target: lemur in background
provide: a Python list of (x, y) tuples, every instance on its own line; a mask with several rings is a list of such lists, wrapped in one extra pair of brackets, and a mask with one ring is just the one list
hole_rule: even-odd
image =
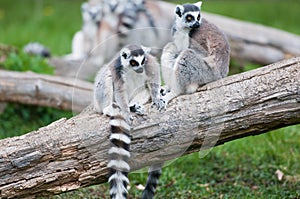
[(99, 41), (99, 37), (98, 35), (99, 31), (100, 23), (103, 17), (103, 11), (102, 7), (98, 4), (90, 4), (86, 2), (82, 4), (81, 8), (83, 24), (82, 26), (82, 30), (75, 33), (75, 34), (72, 41), (72, 53), (64, 57), (71, 60), (83, 59), (88, 57), (91, 51), (92, 50), (96, 47)]
[(165, 104), (160, 95), (160, 68), (158, 63), (154, 57), (149, 54), (151, 49), (134, 45), (129, 45), (122, 49), (118, 56), (100, 70), (95, 80), (94, 91), (94, 106), (97, 112), (106, 114), (111, 117), (110, 123), (111, 127), (110, 143), (108, 167), (110, 170), (109, 176), (110, 190), (110, 197), (113, 199), (120, 199), (127, 198), (127, 185), (130, 183), (127, 176), (130, 169), (128, 162), (130, 155), (129, 149), (131, 140), (130, 131), (130, 123), (132, 119), (130, 111), (140, 114), (144, 113), (142, 105), (148, 102), (150, 98), (153, 104), (160, 110), (164, 108)]
[(165, 2), (148, 0), (118, 0), (112, 1), (104, 0), (101, 4), (104, 14), (99, 28), (100, 42), (99, 48), (97, 50), (97, 54), (93, 53), (93, 55), (97, 56), (101, 55), (103, 60), (102, 63), (98, 62), (101, 65), (112, 58), (123, 46), (134, 43), (152, 47), (152, 54), (157, 55), (161, 55), (161, 50), (172, 38), (168, 31), (171, 29), (173, 22), (173, 15), (165, 11), (168, 10), (173, 9), (171, 4)]
[(145, 4), (146, 4), (145, 0), (117, 0), (113, 1), (109, 0), (105, 0), (110, 9), (110, 12), (116, 17), (118, 22), (116, 25), (117, 30), (115, 31), (118, 33), (119, 41), (119, 45), (120, 47), (124, 46), (125, 43), (126, 45), (126, 38), (128, 37), (129, 31), (134, 29), (137, 25), (137, 23), (141, 15), (145, 15), (148, 21), (148, 24), (145, 24), (145, 27), (150, 27), (151, 29), (158, 38), (159, 34), (159, 33), (156, 28), (156, 23), (152, 15), (151, 11), (148, 10)]
[[(195, 4), (190, 4), (178, 5), (175, 10), (176, 20), (172, 30), (173, 42), (168, 43), (165, 47), (161, 57), (162, 73), (165, 84), (170, 88), (170, 93), (165, 93), (165, 98), (166, 102), (179, 95), (196, 92), (199, 87), (205, 84), (224, 77), (227, 76), (229, 68), (229, 52), (230, 50), (228, 41), (223, 32), (214, 25), (210, 23), (201, 16), (201, 9), (202, 1)], [(161, 172), (162, 164), (150, 166), (146, 187), (143, 192), (142, 199), (150, 199), (154, 198), (155, 191)]]

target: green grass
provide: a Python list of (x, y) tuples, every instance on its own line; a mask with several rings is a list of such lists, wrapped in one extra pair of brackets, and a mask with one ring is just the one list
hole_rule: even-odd
[[(232, 199), (248, 198), (259, 199), (271, 198), (278, 199), (287, 198), (291, 199), (300, 198), (300, 138), (300, 126), (292, 126), (257, 136), (236, 140), (214, 148), (205, 158), (200, 158), (198, 153), (180, 158), (170, 165), (164, 168), (157, 196), (158, 199), (170, 198), (187, 199), (196, 199), (200, 198), (215, 199), (225, 198)], [(13, 4), (11, 0), (0, 0), (0, 42), (21, 48), (30, 41), (37, 41), (49, 47), (54, 55), (61, 55), (70, 52), (72, 35), (81, 27), (80, 5), (83, 0), (14, 0)], [(300, 4), (299, 0), (274, 1), (226, 0), (227, 1), (213, 0), (204, 2), (202, 10), (237, 18), (280, 28), (300, 35), (299, 16)], [(0, 116), (0, 139), (22, 134), (36, 129), (62, 117), (71, 117), (71, 113), (47, 108), (10, 104)], [(103, 184), (52, 197), (68, 199), (73, 198), (108, 198), (108, 184)], [(133, 173), (129, 175), (131, 181), (130, 198), (139, 198), (141, 191), (137, 189), (135, 185), (144, 184), (146, 179), (146, 173)], [(280, 181), (276, 177), (275, 172), (279, 168), (287, 177)], [(251, 69), (258, 66), (247, 65), (246, 69)]]
[[(195, 153), (178, 159), (170, 165), (164, 168), (160, 183), (157, 192), (157, 199), (171, 198), (182, 199), (196, 199), (200, 198), (215, 199), (223, 198), (234, 199), (252, 198), (257, 199), (275, 198), (280, 199), (288, 198), (293, 199), (300, 197), (300, 165), (298, 161), (300, 157), (300, 134), (299, 130), (300, 126), (292, 126), (265, 134), (238, 140), (214, 148), (208, 155), (203, 158), (199, 158), (199, 154)], [(103, 198), (108, 195), (108, 184), (103, 184), (73, 192), (62, 194), (53, 198), (57, 199), (80, 198)], [(141, 191), (137, 189), (137, 185), (145, 183), (147, 174), (145, 173), (135, 173), (130, 174), (131, 186), (130, 192), (131, 198), (137, 199), (141, 195)], [(288, 177), (279, 182), (275, 174), (277, 169), (281, 170)]]
[(57, 55), (65, 54), (71, 51), (71, 41), (74, 34), (77, 31), (81, 28), (81, 15), (80, 6), (83, 1), (84, 0), (14, 0), (13, 3), (9, 0), (0, 0), (0, 43), (4, 43), (21, 47), (30, 42), (35, 41), (39, 42), (50, 48), (53, 53)]
[(5, 109), (5, 110), (0, 116), (0, 140), (7, 137), (18, 136), (47, 125), (53, 121), (57, 120), (63, 117), (71, 118), (72, 113), (67, 111), (61, 111), (50, 108), (30, 106), (29, 105), (9, 104)]

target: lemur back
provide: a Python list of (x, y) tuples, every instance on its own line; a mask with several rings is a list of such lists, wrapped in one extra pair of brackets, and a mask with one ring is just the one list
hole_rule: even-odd
[(211, 66), (213, 70), (219, 73), (217, 77), (222, 78), (227, 76), (229, 71), (229, 63), (230, 59), (229, 52), (230, 51), (229, 44), (225, 35), (218, 27), (213, 24), (209, 22), (203, 17), (200, 28), (194, 29), (190, 32), (190, 48), (197, 51), (201, 54), (206, 58), (213, 58), (211, 59), (206, 59), (206, 62)]
[(128, 162), (130, 157), (130, 144), (131, 140), (130, 133), (130, 122), (132, 118), (130, 111), (140, 114), (144, 114), (142, 105), (151, 99), (152, 103), (159, 109), (162, 109), (166, 106), (160, 96), (160, 69), (156, 59), (149, 54), (150, 50), (147, 48), (134, 45), (129, 45), (122, 49), (119, 55), (114, 58), (109, 64), (102, 68), (95, 79), (94, 94), (94, 106), (97, 112), (103, 113), (110, 116), (111, 118), (110, 122), (111, 126), (110, 145), (108, 166), (110, 170), (109, 176), (110, 190), (110, 196), (114, 199), (120, 199), (127, 198), (127, 185), (130, 183), (127, 176), (130, 169)]

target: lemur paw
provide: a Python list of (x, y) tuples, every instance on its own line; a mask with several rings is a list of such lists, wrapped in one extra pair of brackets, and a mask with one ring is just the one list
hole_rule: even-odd
[(130, 111), (135, 113), (139, 115), (144, 115), (145, 114), (145, 110), (144, 106), (138, 104), (134, 104), (134, 105), (130, 107)]
[(164, 109), (166, 109), (166, 104), (165, 100), (160, 98), (161, 99), (158, 99), (152, 103), (152, 107), (155, 106), (156, 106), (156, 108), (160, 111)]
[(162, 96), (168, 95), (166, 94), (172, 91), (170, 89), (166, 87), (162, 87), (160, 90), (161, 97)]

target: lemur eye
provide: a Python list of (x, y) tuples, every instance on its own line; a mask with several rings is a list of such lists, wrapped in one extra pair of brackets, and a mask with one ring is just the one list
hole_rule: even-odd
[(190, 22), (195, 19), (194, 18), (192, 15), (187, 15), (186, 18), (187, 22)]
[(200, 19), (200, 13), (197, 17), (198, 22)]
[(134, 60), (130, 60), (130, 65), (133, 66), (139, 66), (139, 63), (138, 62)]

